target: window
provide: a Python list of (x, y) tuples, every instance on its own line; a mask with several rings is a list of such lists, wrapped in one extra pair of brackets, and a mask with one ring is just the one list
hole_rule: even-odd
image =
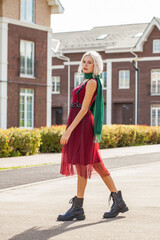
[(21, 0), (21, 21), (23, 21), (27, 22), (32, 23), (34, 22), (35, 6), (35, 0)]
[(160, 39), (155, 39), (157, 40), (153, 40), (153, 53), (160, 53)]
[(151, 126), (160, 126), (160, 105), (152, 105), (151, 108)]
[(84, 78), (84, 73), (77, 73), (77, 71), (74, 75), (74, 87), (76, 87), (83, 82)]
[(151, 95), (160, 95), (160, 69), (155, 70), (157, 69), (151, 71)]
[(60, 77), (59, 76), (56, 76), (52, 77), (52, 93), (57, 94), (61, 93), (60, 92)]
[(119, 89), (126, 89), (130, 88), (130, 74), (129, 70), (120, 70), (119, 73)]
[(108, 35), (109, 34), (102, 34), (95, 39), (97, 40), (101, 40), (105, 39)]
[(34, 77), (34, 43), (32, 42), (21, 40), (20, 43), (20, 76), (23, 77)]
[(102, 72), (101, 76), (102, 80), (103, 89), (106, 89), (107, 87), (107, 72), (103, 71), (105, 72)]
[(21, 88), (20, 91), (20, 96), (19, 119), (19, 127), (24, 128), (33, 128), (34, 126), (33, 122), (34, 110), (34, 90), (32, 89), (27, 89)]
[(132, 37), (138, 38), (142, 36), (143, 34), (143, 32), (139, 32), (137, 33)]

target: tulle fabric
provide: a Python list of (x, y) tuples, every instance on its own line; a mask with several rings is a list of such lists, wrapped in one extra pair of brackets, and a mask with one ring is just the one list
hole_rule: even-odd
[[(99, 152), (100, 148), (98, 143), (93, 142), (94, 138), (94, 117), (91, 111), (89, 109), (87, 113), (72, 132), (69, 139), (67, 144), (63, 145), (62, 151), (61, 166), (61, 171), (60, 169), (61, 174), (68, 176), (76, 174), (86, 178), (91, 178), (92, 173), (98, 172), (102, 177), (110, 175), (109, 171), (105, 167)], [(80, 108), (71, 108), (68, 119), (66, 129), (67, 129), (74, 119), (80, 110)], [(84, 97), (86, 84), (81, 90), (79, 94), (79, 103), (82, 103)], [(80, 86), (76, 87), (78, 88), (73, 89), (72, 94), (72, 103), (77, 102), (77, 97), (75, 93)], [(94, 100), (96, 96), (96, 91), (90, 104), (91, 105)]]

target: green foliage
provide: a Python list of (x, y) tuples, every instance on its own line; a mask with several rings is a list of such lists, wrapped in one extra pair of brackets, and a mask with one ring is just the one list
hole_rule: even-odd
[(8, 157), (9, 155), (9, 143), (8, 145), (9, 141), (9, 137), (7, 135), (5, 130), (0, 129), (0, 158), (3, 157)]
[(32, 155), (38, 153), (41, 141), (41, 136), (38, 129), (31, 130), (25, 129), (14, 128), (10, 128), (10, 129), (0, 131), (0, 147), (1, 145), (0, 153), (0, 157), (8, 157), (17, 156)]
[[(62, 151), (62, 146), (60, 143), (60, 139), (66, 129), (66, 125), (54, 125), (50, 127), (41, 127), (40, 129), (36, 128), (32, 130), (16, 128), (12, 128), (4, 130), (0, 129), (0, 157), (5, 157), (31, 155), (35, 154), (39, 152), (47, 153), (51, 152), (58, 153)], [(102, 140), (100, 143), (100, 149), (111, 148), (129, 146), (134, 146), (148, 144), (160, 144), (160, 127), (154, 127), (138, 125), (137, 126), (133, 125), (103, 125), (102, 134)]]
[(160, 143), (160, 127), (154, 127), (139, 125), (108, 125), (103, 125), (102, 134), (102, 140), (100, 144), (100, 149), (107, 148), (121, 147), (128, 146), (134, 146), (148, 144), (156, 144)]
[(40, 147), (40, 152), (46, 153), (51, 152), (61, 152), (62, 150), (62, 145), (60, 143), (60, 139), (64, 132), (66, 127), (65, 125), (54, 125), (49, 128), (47, 127), (41, 127), (40, 129), (41, 139), (42, 141)]

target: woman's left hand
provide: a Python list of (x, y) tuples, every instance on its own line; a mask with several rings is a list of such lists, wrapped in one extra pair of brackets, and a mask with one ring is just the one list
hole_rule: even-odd
[(67, 144), (71, 133), (70, 132), (66, 130), (64, 134), (62, 136), (60, 140), (60, 142), (62, 145)]

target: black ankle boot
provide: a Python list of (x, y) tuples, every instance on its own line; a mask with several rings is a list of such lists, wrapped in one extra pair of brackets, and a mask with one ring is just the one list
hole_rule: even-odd
[(114, 192), (111, 192), (110, 196), (110, 200), (112, 197), (113, 203), (113, 204), (111, 208), (110, 212), (105, 212), (103, 216), (103, 218), (113, 218), (117, 216), (120, 212), (123, 213), (129, 210), (124, 201), (122, 197), (121, 191), (116, 192), (118, 193)]
[(77, 198), (76, 196), (74, 197), (68, 202), (72, 204), (72, 207), (63, 215), (59, 215), (57, 219), (59, 221), (69, 221), (75, 219), (80, 220), (84, 220), (85, 218), (84, 211), (82, 207), (83, 205), (83, 198)]

